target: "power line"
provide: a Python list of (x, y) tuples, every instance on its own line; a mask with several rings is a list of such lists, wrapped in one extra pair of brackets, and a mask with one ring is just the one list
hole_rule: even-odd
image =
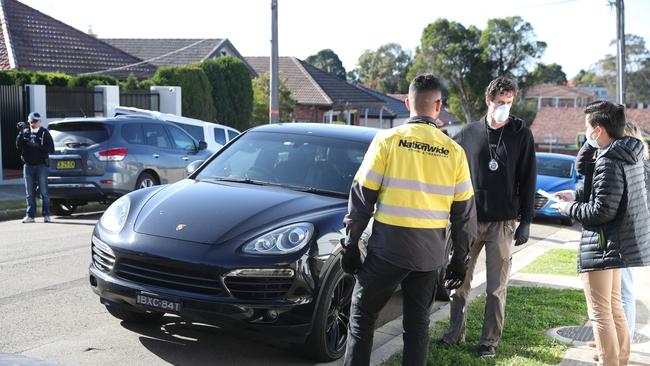
[(137, 66), (151, 62), (174, 54), (195, 46), (209, 39), (202, 39), (198, 41), (191, 44), (175, 50), (152, 58), (135, 63), (113, 68), (97, 71), (79, 74), (82, 75), (91, 75), (104, 73), (121, 70)]

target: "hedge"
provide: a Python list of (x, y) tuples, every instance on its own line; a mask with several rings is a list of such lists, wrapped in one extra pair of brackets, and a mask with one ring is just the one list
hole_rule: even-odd
[(209, 121), (215, 121), (216, 113), (212, 97), (212, 88), (205, 73), (201, 68), (194, 66), (184, 67), (172, 66), (160, 67), (151, 79), (155, 85), (168, 86), (180, 86), (182, 89), (182, 111), (184, 116)]

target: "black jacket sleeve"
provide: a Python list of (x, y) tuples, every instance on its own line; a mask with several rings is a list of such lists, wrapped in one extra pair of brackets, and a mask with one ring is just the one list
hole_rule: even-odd
[(25, 141), (23, 137), (23, 131), (22, 131), (20, 132), (19, 132), (16, 138), (16, 148), (18, 149), (19, 153), (20, 154), (25, 146)]
[(464, 201), (456, 201), (452, 203), (450, 213), (451, 233), (450, 233), (453, 246), (453, 254), (448, 267), (448, 271), (464, 272), (466, 260), (469, 254), (469, 250), (476, 238), (477, 234), (477, 217), (474, 197)]
[(518, 183), (519, 181), (520, 217), (522, 222), (531, 222), (535, 215), (534, 203), (536, 190), (536, 177), (537, 171), (536, 166), (535, 145), (532, 133), (527, 127), (522, 132), (526, 134), (523, 140), (522, 153), (519, 159), (517, 169)]
[(614, 220), (617, 214), (619, 205), (622, 199), (625, 187), (625, 177), (622, 166), (611, 159), (607, 158), (599, 158), (595, 165), (592, 188), (592, 192), (593, 200), (588, 200), (588, 202), (576, 202), (570, 205), (568, 211), (570, 216), (581, 222), (584, 225), (600, 225)]
[(54, 152), (54, 145), (52, 137), (48, 130), (44, 129), (43, 132), (43, 138), (42, 143), (39, 147), (40, 151), (44, 153), (50, 154)]
[(348, 206), (348, 213), (344, 219), (347, 236), (354, 242), (358, 241), (362, 235), (368, 223), (374, 212), (376, 202), (377, 202), (379, 191), (373, 190), (362, 186), (356, 181), (354, 181), (351, 188)]
[(584, 182), (582, 186), (576, 190), (576, 201), (581, 202), (588, 202), (590, 197), (592, 186), (595, 161), (594, 157), (597, 149), (585, 142), (579, 151), (576, 157), (576, 169), (578, 173), (584, 176)]

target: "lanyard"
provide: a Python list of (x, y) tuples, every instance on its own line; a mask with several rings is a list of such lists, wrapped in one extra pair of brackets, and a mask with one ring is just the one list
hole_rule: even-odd
[(490, 161), (488, 166), (491, 171), (496, 171), (499, 167), (496, 157), (498, 157), (498, 149), (501, 143), (504, 130), (506, 126), (501, 127), (501, 130), (497, 144), (496, 149), (493, 151), (490, 141), (488, 127), (486, 120), (485, 126), (488, 148), (490, 156)]

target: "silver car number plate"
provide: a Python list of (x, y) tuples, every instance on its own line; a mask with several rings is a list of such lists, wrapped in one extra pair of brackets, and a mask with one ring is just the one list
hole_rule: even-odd
[(182, 308), (181, 302), (176, 300), (163, 298), (146, 294), (136, 294), (136, 303), (144, 306), (160, 310), (167, 312), (181, 312)]

